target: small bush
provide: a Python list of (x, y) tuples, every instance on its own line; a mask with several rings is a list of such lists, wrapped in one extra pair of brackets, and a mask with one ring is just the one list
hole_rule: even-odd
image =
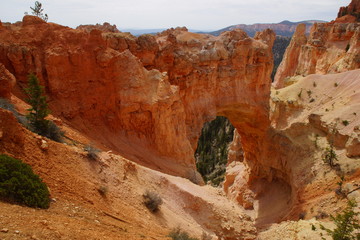
[(176, 228), (178, 229), (174, 229), (169, 233), (168, 237), (169, 237), (174, 240), (197, 240), (199, 239), (190, 237), (188, 233), (183, 231), (180, 230), (182, 229)]
[(108, 188), (105, 186), (101, 186), (98, 188), (98, 192), (103, 196), (106, 196), (108, 192)]
[(100, 157), (98, 157), (98, 153), (101, 151), (97, 149), (91, 145), (86, 145), (84, 148), (84, 149), (87, 153), (87, 157), (91, 160), (96, 160)]
[(347, 120), (343, 120), (342, 123), (344, 126), (348, 126), (349, 125), (349, 121)]
[(348, 43), (345, 49), (345, 50), (347, 53), (350, 48), (350, 44)]
[(143, 201), (144, 205), (152, 212), (154, 213), (158, 211), (159, 209), (159, 207), (163, 202), (161, 198), (157, 193), (149, 191), (146, 191), (143, 195), (144, 200)]
[(338, 83), (334, 83), (334, 87), (338, 87)]
[(34, 174), (30, 166), (24, 163), (17, 159), (2, 154), (0, 157), (0, 199), (11, 202), (15, 202), (20, 204), (24, 204), (30, 207), (48, 208), (50, 203), (49, 195), (50, 195), (46, 184), (42, 181), (38, 175)]
[(312, 93), (311, 89), (310, 91), (309, 89), (307, 92), (309, 99), (311, 97)]
[(63, 142), (64, 132), (53, 122), (49, 120), (46, 120), (46, 124), (42, 129), (34, 130), (35, 133), (39, 133), (38, 134), (48, 138), (57, 142)]
[(301, 88), (300, 92), (298, 94), (298, 98), (301, 98), (302, 93), (303, 89)]

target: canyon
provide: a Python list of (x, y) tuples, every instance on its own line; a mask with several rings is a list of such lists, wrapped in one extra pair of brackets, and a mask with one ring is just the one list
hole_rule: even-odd
[[(50, 118), (65, 132), (66, 142), (58, 143), (37, 135), (24, 128), (9, 111), (0, 108), (0, 151), (29, 163), (48, 185), (54, 200), (51, 207), (44, 212), (0, 203), (3, 210), (1, 224), (9, 228), (21, 228), (21, 233), (12, 239), (38, 238), (43, 239), (165, 239), (170, 229), (179, 227), (198, 237), (205, 233), (214, 239), (319, 239), (319, 233), (311, 230), (311, 225), (333, 226), (324, 216), (338, 212), (346, 205), (346, 199), (336, 194), (340, 177), (344, 176), (343, 185), (349, 196), (360, 202), (359, 182), (360, 176), (360, 91), (360, 47), (359, 43), (360, 25), (353, 15), (340, 15), (334, 22), (313, 24), (309, 37), (305, 35), (306, 25), (298, 26), (272, 83), (270, 77), (273, 66), (272, 48), (276, 34), (268, 28), (251, 38), (242, 30), (236, 29), (215, 36), (188, 32), (186, 28), (170, 29), (156, 35), (143, 35), (135, 37), (127, 33), (116, 32), (111, 25), (84, 26), (75, 30), (31, 16), (25, 16), (20, 24), (0, 24), (0, 97), (10, 100), (20, 114), (25, 114), (28, 107), (23, 89), (27, 86), (28, 73), (36, 74), (45, 90), (51, 111)], [(217, 116), (226, 116), (235, 128), (234, 140), (229, 149), (228, 164), (222, 190), (204, 184), (200, 175), (196, 170), (194, 155), (204, 122), (212, 121)], [(159, 213), (153, 215), (142, 206), (142, 194), (148, 189), (158, 192), (164, 201)], [(328, 146), (333, 147), (338, 159), (336, 170), (322, 160)], [(90, 163), (83, 148), (88, 143), (100, 149), (99, 160)], [(39, 230), (32, 230), (25, 225), (34, 213), (33, 223)], [(109, 189), (106, 198), (99, 193), (100, 186)], [(351, 13), (360, 12), (353, 0)]]

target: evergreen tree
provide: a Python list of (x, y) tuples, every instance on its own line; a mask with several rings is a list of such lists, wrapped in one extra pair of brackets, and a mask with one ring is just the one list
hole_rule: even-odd
[(34, 74), (30, 74), (28, 78), (28, 86), (25, 90), (28, 95), (28, 103), (32, 106), (28, 110), (29, 112), (27, 116), (26, 116), (29, 121), (31, 126), (35, 132), (39, 133), (40, 135), (44, 135), (47, 130), (49, 125), (49, 121), (45, 119), (50, 112), (47, 105), (46, 98), (43, 94), (43, 88), (40, 84), (38, 78)]
[(30, 7), (31, 11), (32, 9), (32, 14), (41, 18), (45, 21), (49, 20), (48, 19), (48, 15), (47, 14), (43, 14), (43, 10), (42, 5), (40, 2), (36, 1), (34, 7)]
[[(359, 234), (360, 226), (357, 216), (359, 213), (354, 211), (356, 204), (355, 200), (350, 200), (347, 207), (343, 212), (338, 214), (334, 217), (335, 216), (331, 216), (332, 221), (335, 223), (336, 227), (333, 231), (321, 225), (321, 228), (327, 232), (334, 240), (360, 240), (360, 232)], [(324, 238), (322, 237), (322, 239), (326, 239)]]

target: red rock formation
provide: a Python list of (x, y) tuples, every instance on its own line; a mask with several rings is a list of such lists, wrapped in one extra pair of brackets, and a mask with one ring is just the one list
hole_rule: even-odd
[(16, 80), (14, 76), (5, 68), (3, 64), (0, 63), (0, 98), (5, 98), (10, 99), (12, 90), (16, 83)]
[(121, 32), (117, 29), (116, 25), (112, 25), (107, 22), (105, 22), (101, 25), (102, 24), (90, 25), (81, 25), (76, 28), (77, 29), (83, 30), (89, 32), (90, 32), (95, 29), (100, 30), (103, 32), (110, 32), (117, 33)]
[(348, 7), (341, 7), (338, 13), (338, 19), (348, 15), (349, 16), (354, 16), (353, 21), (360, 21), (360, 1), (358, 0), (352, 0)]
[(17, 79), (17, 85), (14, 93), (21, 97), (21, 89), (25, 87), (28, 73), (33, 72), (37, 74), (41, 82), (46, 88), (53, 114), (112, 149), (119, 151), (126, 157), (164, 171), (185, 176), (195, 168), (193, 155), (203, 123), (212, 119), (217, 115), (227, 116), (240, 133), (246, 158), (250, 161), (256, 161), (260, 156), (261, 141), (269, 125), (268, 108), (269, 110), (270, 76), (272, 68), (272, 59), (271, 48), (275, 35), (270, 31), (266, 31), (251, 39), (241, 30), (227, 32), (218, 37), (191, 33), (183, 29), (174, 29), (155, 36), (146, 35), (136, 38), (128, 34), (118, 33), (104, 33), (98, 30), (88, 32), (67, 28), (51, 23), (46, 23), (33, 16), (24, 16), (23, 27), (9, 28), (0, 31), (0, 61)]
[[(289, 78), (300, 75), (305, 76), (311, 74), (322, 74), (344, 72), (350, 70), (360, 68), (360, 47), (359, 43), (360, 29), (360, 23), (344, 23), (332, 22), (330, 23), (314, 24), (309, 37), (306, 42), (306, 37), (300, 29), (295, 35), (285, 53), (284, 58), (277, 71), (275, 78), (274, 85), (277, 89), (287, 85)], [(303, 28), (300, 24), (299, 28)]]

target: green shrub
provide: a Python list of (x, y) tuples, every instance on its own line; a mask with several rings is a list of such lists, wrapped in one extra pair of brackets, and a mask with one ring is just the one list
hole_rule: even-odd
[(347, 53), (350, 48), (350, 44), (348, 43), (345, 49), (345, 50)]
[(42, 181), (38, 175), (34, 174), (30, 166), (24, 163), (17, 159), (15, 159), (6, 155), (2, 154), (0, 157), (0, 198), (6, 201), (13, 202), (26, 205), (30, 207), (47, 208), (49, 207), (50, 202), (48, 189), (45, 183)]
[(344, 120), (343, 119), (342, 124), (345, 126), (349, 125), (349, 121), (348, 120)]
[(168, 237), (169, 237), (174, 240), (197, 240), (199, 239), (190, 237), (188, 233), (183, 231), (180, 230), (182, 229), (176, 228), (178, 229), (174, 229), (169, 233)]
[(84, 149), (87, 153), (87, 157), (91, 160), (97, 160), (98, 158), (98, 153), (101, 151), (97, 149), (91, 145), (85, 145)]
[(159, 209), (159, 207), (163, 202), (161, 198), (157, 193), (149, 191), (146, 191), (143, 195), (144, 200), (143, 201), (144, 205), (152, 212), (154, 213), (158, 211)]
[(98, 188), (98, 192), (103, 196), (106, 196), (108, 192), (108, 188), (105, 186), (101, 186)]

